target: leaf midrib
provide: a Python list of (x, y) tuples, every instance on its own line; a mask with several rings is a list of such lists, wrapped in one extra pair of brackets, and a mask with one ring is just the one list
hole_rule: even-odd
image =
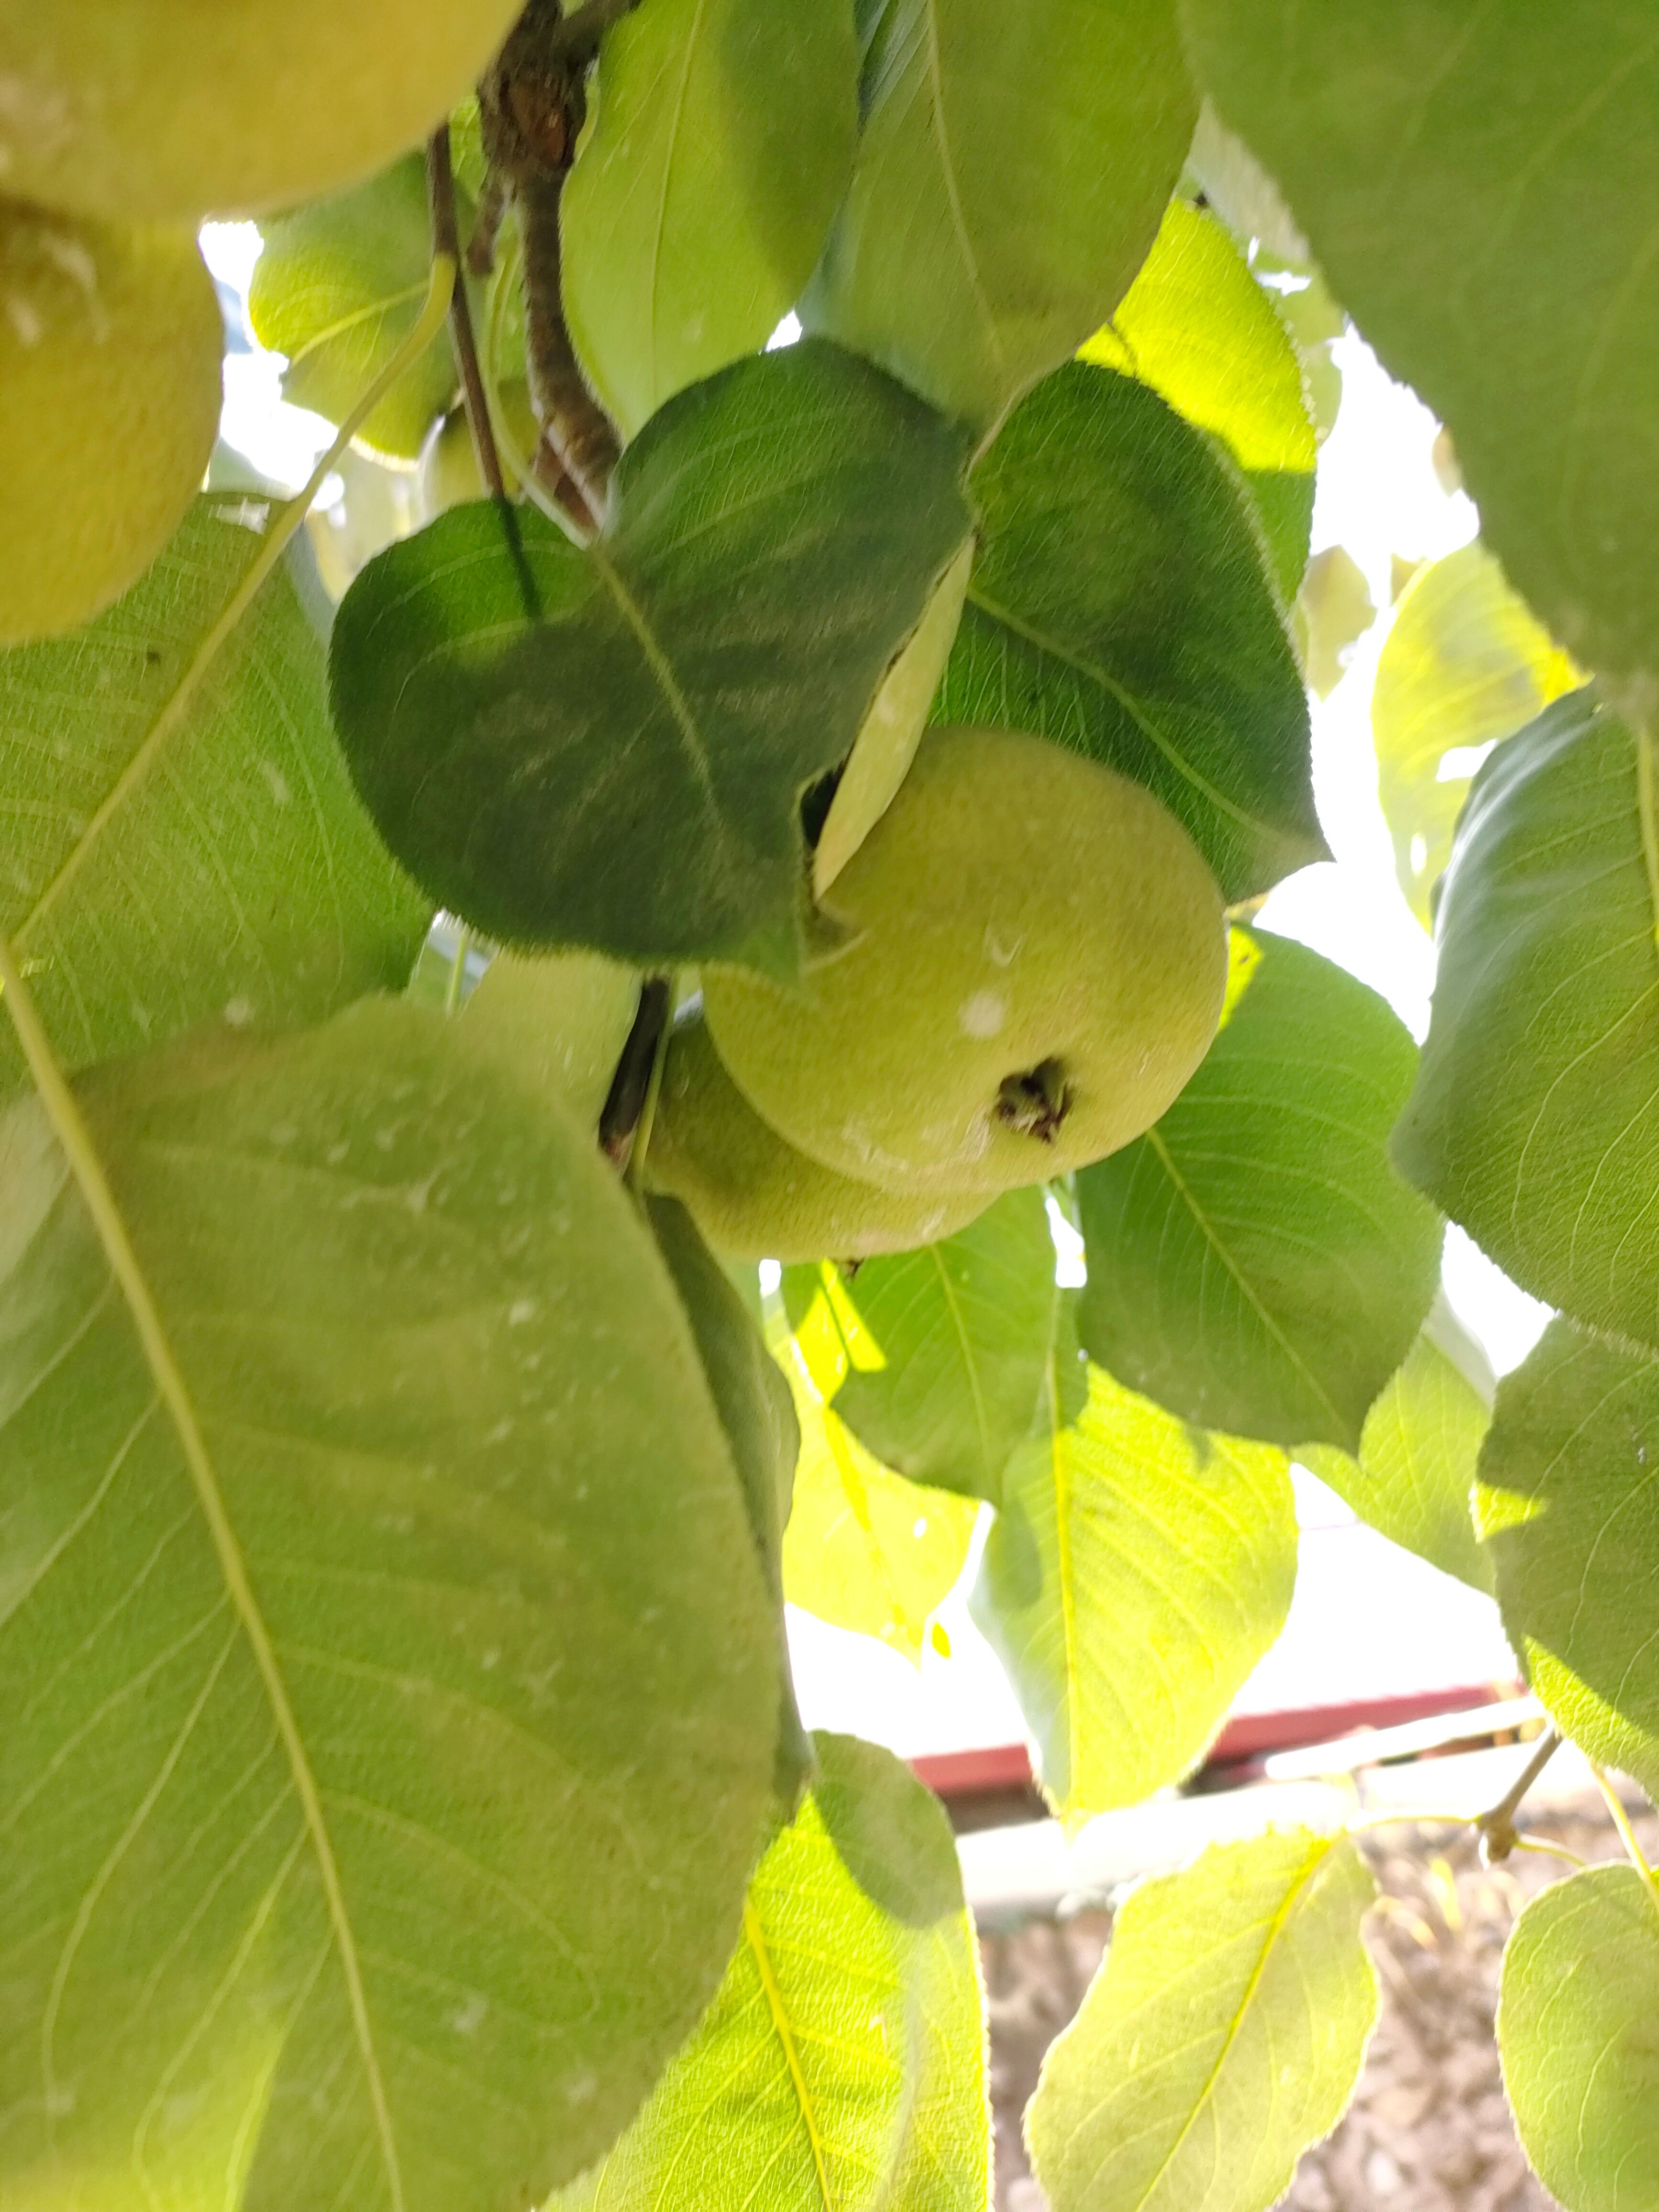
[(743, 1911), (743, 1932), (754, 1958), (773, 2026), (783, 2054), (811, 2148), (817, 2190), (825, 2212), (836, 2212), (816, 2111), (781, 1986), (778, 1982), (759, 1915), (750, 1897), (745, 1897)]
[(234, 1611), (251, 1653), (285, 1752), (316, 1860), (369, 2095), (392, 2212), (404, 2212), (404, 2202), (394, 2129), (377, 2052), (356, 1939), (321, 1796), (269, 1628), (264, 1619), (191, 1393), (88, 1125), (49, 1043), (9, 943), (0, 937), (0, 988), (45, 1109), (88, 1210), (112, 1275), (122, 1291), (158, 1395), (168, 1412)]

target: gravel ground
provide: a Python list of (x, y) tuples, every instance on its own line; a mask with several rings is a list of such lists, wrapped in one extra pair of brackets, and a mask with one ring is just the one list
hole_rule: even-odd
[[(1426, 1825), (1381, 1831), (1364, 1839), (1382, 1894), (1367, 1927), (1382, 1988), (1379, 2017), (1354, 2102), (1336, 2131), (1304, 2157), (1284, 2204), (1288, 2212), (1551, 2212), (1554, 2201), (1525, 2167), (1503, 2095), (1492, 2028), (1502, 1946), (1527, 1897), (1573, 1870), (1555, 1858), (1519, 1853), (1501, 1867), (1484, 1869), (1468, 1829)], [(1110, 1913), (1093, 1911), (981, 1937), (988, 2002), (998, 2212), (1043, 2212), (1044, 2200), (1026, 2161), (1019, 2121), (1048, 2043), (1073, 2014), (1101, 1960), (1109, 1935)], [(1622, 1856), (1612, 1824), (1597, 1805), (1528, 1819), (1528, 1828), (1595, 1861)], [(1659, 1818), (1650, 1816), (1637, 1826), (1649, 1855), (1659, 1852)]]

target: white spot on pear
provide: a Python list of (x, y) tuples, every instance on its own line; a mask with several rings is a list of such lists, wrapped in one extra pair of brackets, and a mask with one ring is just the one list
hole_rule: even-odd
[(998, 1035), (1005, 1025), (1006, 1016), (1006, 1002), (997, 994), (988, 990), (974, 994), (964, 1001), (959, 1010), (959, 1025), (964, 1034), (975, 1039), (989, 1039)]

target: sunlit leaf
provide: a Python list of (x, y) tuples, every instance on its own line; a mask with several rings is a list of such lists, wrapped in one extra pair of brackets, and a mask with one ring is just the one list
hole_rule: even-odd
[(980, 1509), (977, 1501), (912, 1484), (877, 1461), (860, 1444), (809, 1379), (800, 1353), (786, 1343), (780, 1359), (792, 1389), (802, 1436), (792, 1508), (783, 1546), (784, 1589), (787, 1600), (831, 1625), (870, 1635), (919, 1662), (932, 1616), (962, 1575)]
[(1583, 678), (1506, 584), (1499, 563), (1477, 542), (1420, 569), (1401, 596), (1378, 660), (1371, 713), (1381, 802), (1390, 828), (1401, 888), (1425, 927), (1432, 927), (1431, 895), (1449, 859), (1455, 827), (1474, 770), (1491, 745), (1512, 736)]
[(1276, 179), (1336, 292), (1391, 373), (1413, 386), (1451, 431), (1487, 544), (1553, 635), (1587, 666), (1632, 681), (1650, 703), (1659, 662), (1659, 444), (1653, 434), (1650, 364), (1659, 347), (1659, 290), (1649, 281), (1659, 184), (1659, 55), (1648, 9), (1623, 0), (1583, 0), (1572, 8), (1480, 8), (1468, 0), (1328, 0), (1313, 10), (1289, 0), (1181, 0), (1194, 69), (1217, 106)]
[(1659, 2016), (1652, 1995), (1659, 1982), (1659, 1895), (1633, 1867), (1606, 1865), (1573, 1875), (1528, 1901), (1506, 1946), (1497, 2025), (1505, 2086), (1522, 2146), (1540, 2179), (1567, 2212), (1646, 2212), (1659, 2201)]
[(1330, 1446), (1304, 1448), (1297, 1455), (1371, 1526), (1393, 1540), (1487, 1595), (1494, 1589), (1491, 1559), (1478, 1540), (1473, 1516), (1473, 1490), (1480, 1447), (1490, 1426), (1495, 1382), (1482, 1354), (1439, 1299), (1422, 1332), (1366, 1415), (1357, 1459)]
[(1390, 1165), (1387, 1139), (1416, 1072), (1417, 1051), (1404, 1027), (1375, 994), (1319, 955), (1270, 933), (1235, 932), (1234, 946), (1258, 954), (1208, 1056), (1173, 1108), (1140, 1139), (1079, 1174), (1077, 1189), (1090, 1273), (1079, 1310), (1079, 1334), (1091, 1357), (1184, 1419), (1295, 1448), (1316, 1440), (1354, 1450), (1370, 1402), (1406, 1355), (1434, 1296), (1442, 1224)]
[(1308, 684), (1319, 697), (1328, 696), (1346, 673), (1350, 651), (1376, 619), (1376, 611), (1365, 575), (1344, 546), (1331, 546), (1323, 550), (1309, 562), (1297, 599), (1295, 618)]
[(1243, 1682), (1283, 1626), (1296, 1577), (1297, 1528), (1288, 1464), (1278, 1449), (1194, 1431), (1091, 1368), (1085, 1405), (1070, 1421), (1056, 1370), (1049, 1410), (1005, 1470), (1003, 1507), (992, 1528), (973, 1601), (975, 1617), (1003, 1659), (1036, 1743), (1044, 1791), (1068, 1821), (1139, 1801), (1185, 1773), (1207, 1748)]
[(981, 1999), (972, 1923), (963, 1905), (953, 1840), (941, 1808), (889, 1753), (850, 1738), (820, 1733), (814, 1738), (821, 1773), (812, 1796), (763, 1858), (749, 1893), (742, 1938), (714, 2002), (635, 2122), (599, 2168), (554, 2202), (562, 2212), (736, 2212), (757, 2205), (811, 2208), (811, 2212), (983, 2212), (989, 2193), (989, 2135)]
[(1109, 324), (1082, 346), (1081, 357), (1137, 377), (1159, 392), (1186, 420), (1220, 440), (1250, 483), (1273, 550), (1275, 574), (1285, 597), (1293, 597), (1307, 561), (1316, 444), (1296, 350), (1268, 295), (1253, 276), (1238, 247), (1215, 218), (1177, 198), (1170, 203), (1152, 252)]
[(1659, 866), (1651, 748), (1586, 690), (1558, 702), (1482, 769), (1466, 805), (1439, 908), (1437, 984), (1419, 1078), (1395, 1139), (1395, 1155), (1407, 1173), (1528, 1291), (1586, 1321), (1659, 1348)]
[(1116, 1915), (1109, 1954), (1075, 2021), (1050, 2049), (1026, 2124), (1035, 2169), (1053, 2212), (1263, 2212), (1286, 2190), (1301, 2154), (1333, 2128), (1352, 2095), (1377, 2007), (1376, 1981), (1359, 1932), (1376, 1885), (1352, 1842), (1295, 1829), (1207, 1850), (1188, 1870), (1143, 1883)]
[(1018, 726), (1051, 738), (1146, 783), (1186, 826), (1231, 900), (1254, 895), (1325, 851), (1312, 802), (1306, 696), (1245, 492), (1209, 443), (1144, 384), (1089, 363), (1073, 363), (1052, 374), (1016, 409), (970, 479), (981, 524), (965, 611), (934, 710), (934, 720)]
[(802, 312), (805, 323), (864, 352), (951, 414), (985, 431), (1031, 383), (1062, 362), (1111, 313), (1145, 258), (1181, 168), (1195, 114), (1170, 0), (870, 0), (859, 10), (865, 46), (862, 134), (851, 189)]
[(1613, 1345), (1558, 1319), (1522, 1365), (1501, 1383), (1493, 1424), (1480, 1457), (1477, 1503), (1478, 1522), (1492, 1559), (1506, 1629), (1534, 1689), (1564, 1730), (1593, 1756), (1631, 1772), (1651, 1791), (1659, 1790), (1659, 1642), (1656, 1642), (1654, 1594), (1659, 1587), (1659, 1360)]
[(836, 1414), (876, 1457), (913, 1480), (998, 1502), (1004, 1468), (1015, 1446), (1028, 1434), (1042, 1392), (1057, 1316), (1054, 1246), (1040, 1188), (1008, 1193), (966, 1229), (915, 1251), (865, 1261), (849, 1280), (827, 1265), (787, 1269), (782, 1287), (790, 1317), (798, 1328), (815, 1301), (823, 1299), (828, 1330), (854, 1336), (859, 1354), (847, 1360), (833, 1400)]
[[(272, 513), (267, 500), (202, 498), (170, 546), (125, 599), (76, 635), (0, 653), (0, 925), (21, 959), (58, 1054), (73, 1066), (137, 1048), (216, 1018), (237, 1024), (316, 1019), (364, 991), (402, 986), (422, 941), (432, 909), (387, 859), (345, 775), (328, 724), (320, 598), (303, 544), (293, 549), (216, 650), (213, 628), (259, 552)], [(0, 1095), (15, 1085), (21, 1068), (10, 1025), (0, 1019)]]
[[(248, 319), (261, 344), (289, 357), (282, 381), (285, 400), (341, 422), (413, 330), (428, 295), (431, 244), (424, 161), (411, 154), (364, 184), (265, 220), (261, 226), (264, 246), (248, 286)], [(410, 459), (455, 392), (458, 380), (449, 339), (442, 334), (375, 407), (358, 433), (365, 445)], [(463, 237), (471, 225), (471, 209), (464, 197), (458, 214)]]
[(464, 1025), (377, 1000), (313, 1031), (263, 1042), (217, 1036), (85, 1078), (82, 1106), (166, 1340), (143, 1340), (34, 1097), (0, 1120), (0, 1695), (6, 2006), (0, 2012), (0, 2191), (8, 2204), (70, 2204), (118, 2131), (129, 2147), (128, 2198), (181, 2203), (171, 2143), (253, 2047), (266, 2046), (222, 2142), (223, 2173), (247, 2160), (249, 2203), (485, 2212), (565, 2180), (606, 2147), (702, 2009), (728, 1957), (769, 1798), (778, 1692), (772, 1619), (737, 1480), (688, 1328), (642, 1223), (577, 1125), (465, 1051)]
[(562, 197), (562, 300), (573, 338), (601, 402), (629, 436), (674, 392), (763, 345), (809, 277), (850, 175), (857, 131), (858, 51), (850, 0), (795, 0), (782, 10), (771, 0), (653, 0), (609, 31), (592, 87), (597, 119)]
[(739, 363), (672, 399), (622, 457), (603, 532), (583, 550), (536, 511), (459, 507), (370, 564), (348, 594), (334, 626), (331, 699), (349, 762), (388, 842), (444, 905), (504, 943), (579, 944), (646, 965), (720, 956), (792, 971), (799, 956), (806, 890), (800, 793), (848, 752), (884, 677), (969, 530), (956, 433), (888, 379), (835, 347), (805, 343)]

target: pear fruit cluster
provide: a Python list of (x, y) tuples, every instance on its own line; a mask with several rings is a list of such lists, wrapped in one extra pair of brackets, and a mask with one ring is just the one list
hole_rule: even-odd
[(702, 1017), (673, 1036), (648, 1155), (651, 1178), (687, 1203), (715, 1246), (738, 1256), (854, 1258), (922, 1243), (964, 1225), (1002, 1192), (1083, 1167), (1142, 1134), (1171, 1104), (1206, 1054), (1221, 1017), (1226, 976), (1226, 923), (1218, 886), (1185, 830), (1145, 787), (1042, 738), (1007, 729), (957, 727), (930, 732), (897, 793), (823, 902), (843, 942), (793, 982), (730, 966), (704, 972)]

